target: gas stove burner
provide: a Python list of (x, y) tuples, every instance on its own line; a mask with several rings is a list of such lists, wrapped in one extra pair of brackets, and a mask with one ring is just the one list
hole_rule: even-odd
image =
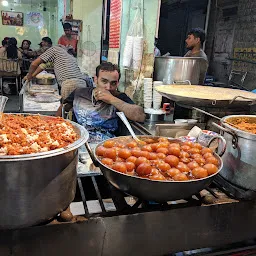
[(133, 202), (128, 204), (125, 198), (128, 195), (126, 195), (122, 192), (110, 184), (109, 183), (110, 192), (111, 190), (111, 195), (117, 211), (121, 214), (129, 214), (141, 212), (157, 211), (162, 210), (160, 211), (179, 208), (195, 206), (201, 206), (202, 204), (202, 198), (200, 194), (199, 193), (189, 198), (175, 201), (173, 201), (158, 203), (157, 202), (141, 200), (142, 199), (133, 197)]
[(235, 199), (242, 200), (255, 200), (256, 198), (256, 192), (252, 190), (245, 189), (237, 186), (233, 184), (228, 181), (223, 177), (220, 174), (216, 176), (213, 182), (217, 187), (229, 196)]
[[(166, 211), (184, 208), (195, 207), (201, 206), (209, 203), (205, 201), (205, 193), (211, 194), (216, 199), (214, 203), (223, 202), (231, 202), (241, 200), (252, 200), (256, 199), (256, 192), (240, 188), (232, 184), (218, 174), (212, 184), (212, 185), (199, 193), (189, 198), (173, 201), (164, 202), (160, 203), (142, 200), (142, 199), (127, 195), (113, 186), (102, 176), (94, 176), (89, 175), (84, 177), (82, 183), (82, 177), (78, 177), (78, 184), (79, 190), (83, 204), (86, 219), (94, 216), (109, 217), (123, 215), (132, 215), (132, 214), (162, 211)], [(94, 212), (90, 205), (90, 200), (94, 200), (98, 200), (98, 211)], [(95, 195), (92, 197), (91, 193), (94, 189)]]

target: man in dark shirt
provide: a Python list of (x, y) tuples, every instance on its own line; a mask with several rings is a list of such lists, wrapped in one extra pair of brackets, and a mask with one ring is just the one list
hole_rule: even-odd
[[(69, 107), (73, 107), (73, 111), (77, 122), (85, 127), (90, 132), (90, 142), (99, 142), (105, 139), (112, 137), (118, 127), (118, 118), (115, 112), (119, 111), (124, 112), (127, 118), (133, 121), (143, 122), (145, 119), (144, 109), (139, 106), (134, 104), (132, 100), (124, 93), (122, 93), (117, 90), (119, 83), (120, 75), (120, 71), (117, 65), (108, 62), (100, 64), (96, 69), (96, 75), (94, 79), (97, 88), (80, 88), (75, 90), (63, 103), (69, 105)], [(60, 116), (60, 109), (58, 113)]]

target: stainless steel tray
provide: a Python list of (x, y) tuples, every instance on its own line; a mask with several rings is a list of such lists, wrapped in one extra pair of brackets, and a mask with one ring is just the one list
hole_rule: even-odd
[(170, 99), (181, 105), (193, 106), (206, 107), (236, 107), (240, 106), (252, 105), (256, 104), (256, 94), (250, 92), (234, 89), (213, 87), (209, 86), (189, 85), (164, 85), (156, 87), (156, 89), (161, 95)]
[(173, 138), (177, 138), (181, 136), (186, 136), (189, 132), (194, 126), (198, 126), (198, 127), (203, 129), (205, 128), (205, 124), (203, 123), (198, 123), (194, 124), (155, 124), (155, 136), (161, 136)]

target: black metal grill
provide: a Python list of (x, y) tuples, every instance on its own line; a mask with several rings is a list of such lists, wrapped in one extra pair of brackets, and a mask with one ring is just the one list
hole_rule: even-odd
[[(87, 218), (102, 217), (110, 217), (126, 215), (130, 215), (138, 213), (151, 213), (155, 212), (158, 216), (159, 211), (166, 212), (182, 208), (188, 208), (197, 206), (201, 206), (204, 202), (204, 198), (199, 194), (195, 195), (190, 198), (173, 202), (158, 203), (150, 202), (139, 199), (135, 199), (132, 204), (126, 202), (126, 195), (107, 182), (103, 176), (98, 174), (89, 174), (87, 175), (82, 175), (78, 177), (78, 184), (80, 195), (84, 205), (85, 215)], [(239, 256), (252, 255), (256, 255), (256, 249), (255, 240), (252, 241), (234, 244), (219, 248), (212, 248), (200, 249), (192, 251), (172, 254), (167, 254), (170, 255), (213, 255), (235, 255)], [(216, 198), (218, 198), (218, 194), (216, 191), (224, 193), (229, 199), (232, 198), (238, 200), (251, 200), (256, 198), (256, 193), (252, 191), (242, 189), (231, 184), (219, 175), (218, 174), (212, 185), (205, 189)], [(101, 213), (93, 214), (89, 212), (87, 204), (88, 198), (93, 197), (87, 192), (94, 188), (94, 199), (98, 200), (101, 208)], [(104, 204), (104, 198), (111, 198), (115, 206), (116, 210), (108, 212)], [(89, 181), (92, 186), (90, 189), (86, 189), (85, 180)], [(99, 180), (99, 178), (105, 181), (104, 186)], [(102, 192), (102, 187), (104, 187), (105, 192)], [(107, 188), (107, 195), (103, 194), (106, 193)], [(204, 247), (203, 243), (201, 247)], [(206, 232), (202, 230), (203, 233)]]
[[(105, 178), (102, 176), (97, 174), (97, 175), (90, 174), (86, 175), (78, 176), (78, 185), (79, 191), (84, 208), (85, 212), (85, 215), (87, 218), (95, 216), (112, 216), (132, 214), (137, 213), (157, 211), (161, 210), (161, 211), (187, 207), (198, 206), (202, 205), (202, 199), (200, 194), (195, 195), (192, 197), (186, 199), (173, 202), (157, 203), (134, 198), (133, 203), (127, 203), (126, 199), (127, 195), (126, 195), (106, 181), (105, 182), (105, 190), (112, 200), (114, 205), (116, 209), (115, 211), (107, 211), (104, 204), (103, 199), (102, 193), (99, 185), (97, 181), (97, 177)], [(87, 204), (88, 198), (85, 187), (87, 186), (82, 183), (87, 179), (93, 186), (96, 197), (92, 199), (98, 200), (101, 208), (101, 213), (93, 214), (90, 213)], [(213, 195), (215, 193), (210, 190)]]
[[(132, 203), (127, 203), (126, 199), (127, 195), (117, 189), (105, 180), (104, 176), (97, 174), (92, 174), (82, 175), (78, 176), (78, 186), (81, 200), (82, 200), (85, 212), (85, 215), (87, 218), (97, 216), (112, 216), (125, 215), (137, 213), (159, 211), (164, 211), (173, 209), (189, 207), (202, 205), (203, 201), (201, 196), (198, 192), (198, 194), (186, 199), (173, 202), (158, 203), (145, 201), (135, 197)], [(256, 193), (253, 191), (243, 189), (231, 184), (219, 175), (217, 175), (211, 187), (205, 189), (216, 198), (219, 198), (214, 191), (216, 189), (224, 193), (231, 199), (244, 200), (251, 200), (256, 199)], [(89, 196), (91, 199), (91, 188), (93, 188), (94, 192), (93, 200), (98, 200), (101, 209), (101, 213), (90, 213), (88, 207), (87, 203)], [(111, 198), (116, 210), (107, 211), (102, 198)], [(90, 191), (86, 190), (85, 180), (86, 181), (91, 183)], [(98, 184), (97, 178), (101, 178), (104, 182), (104, 184)], [(102, 193), (102, 187), (104, 187), (104, 191)]]
[[(79, 175), (78, 180), (78, 187), (75, 201), (83, 202), (85, 214), (90, 220), (85, 219), (59, 225), (42, 225), (18, 230), (2, 231), (0, 238), (0, 255), (12, 255), (16, 256), (31, 255), (74, 255), (78, 256), (87, 255), (125, 256), (136, 255), (166, 255), (170, 256), (205, 255), (211, 256), (222, 255), (235, 255), (239, 256), (256, 255), (255, 229), (256, 225), (256, 212), (255, 201), (239, 201), (233, 200), (234, 203), (215, 204), (208, 206), (200, 206), (205, 200), (205, 194), (194, 196), (181, 202), (172, 202), (157, 204), (137, 199), (131, 204), (126, 202), (126, 196), (108, 183), (102, 175)], [(90, 213), (88, 203), (95, 199), (99, 200), (101, 212), (97, 214)], [(214, 183), (208, 191), (216, 197), (223, 195), (226, 201), (226, 196), (218, 191), (217, 187)], [(115, 206), (115, 210), (109, 211), (104, 205), (104, 200), (111, 198)], [(205, 248), (207, 249), (193, 250), (197, 248)]]

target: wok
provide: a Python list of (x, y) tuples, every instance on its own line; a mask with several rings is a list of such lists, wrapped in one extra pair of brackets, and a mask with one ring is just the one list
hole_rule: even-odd
[[(206, 187), (210, 185), (214, 178), (219, 172), (222, 168), (223, 164), (221, 159), (218, 155), (214, 153), (215, 157), (219, 160), (220, 166), (218, 172), (212, 175), (205, 178), (199, 180), (179, 181), (157, 181), (145, 179), (140, 177), (132, 176), (122, 173), (116, 171), (101, 163), (95, 152), (99, 146), (103, 145), (105, 141), (103, 141), (92, 151), (88, 143), (86, 143), (86, 147), (93, 161), (95, 166), (99, 167), (106, 178), (113, 186), (122, 191), (128, 194), (145, 200), (159, 202), (163, 202), (181, 199), (185, 199), (190, 197), (196, 194)], [(157, 139), (161, 137), (157, 136), (138, 136), (138, 138), (148, 138)], [(117, 140), (120, 138), (131, 138), (131, 136), (123, 136), (116, 138), (112, 138), (109, 140)], [(176, 142), (180, 142), (179, 140), (170, 138), (169, 141)]]
[(248, 105), (252, 105), (256, 104), (256, 94), (249, 92), (236, 89), (223, 88), (207, 86), (191, 85), (165, 85), (156, 87), (156, 90), (163, 96), (171, 100), (176, 102), (177, 104), (197, 107), (201, 106), (202, 107), (230, 107), (228, 108), (235, 107), (239, 107)]

